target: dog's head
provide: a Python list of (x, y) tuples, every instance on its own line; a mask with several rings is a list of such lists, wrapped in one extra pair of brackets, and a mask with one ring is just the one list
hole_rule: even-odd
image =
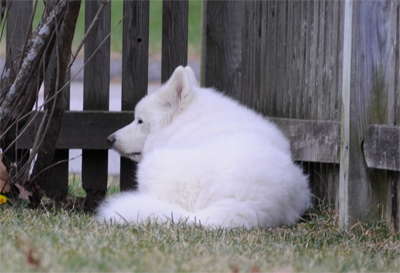
[(160, 130), (171, 123), (173, 119), (188, 107), (193, 98), (193, 94), (192, 90), (193, 86), (199, 86), (193, 71), (190, 67), (184, 68), (180, 66), (175, 69), (170, 79), (157, 91), (147, 95), (136, 105), (135, 109), (134, 120), (132, 123), (110, 135), (107, 139), (112, 148), (124, 156), (138, 162), (142, 159), (143, 154), (143, 150), (147, 140), (151, 134), (155, 134)]

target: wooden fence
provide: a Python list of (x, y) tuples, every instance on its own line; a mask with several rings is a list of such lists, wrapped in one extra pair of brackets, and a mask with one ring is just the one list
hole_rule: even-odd
[[(338, 210), (341, 228), (345, 229), (358, 221), (386, 220), (393, 227), (399, 228), (400, 224), (400, 51), (399, 47), (400, 25), (400, 5), (398, 1), (203, 1), (202, 22), (203, 30), (201, 80), (202, 86), (213, 86), (272, 118), (291, 140), (294, 159), (301, 162), (309, 175), (314, 195)], [(123, 44), (122, 112), (108, 112), (110, 51), (109, 41), (105, 43), (85, 67), (84, 90), (84, 112), (66, 111), (54, 161), (68, 158), (68, 149), (83, 149), (82, 162), (82, 182), (89, 201), (93, 203), (104, 195), (107, 187), (107, 135), (130, 122), (135, 104), (147, 91), (149, 12), (149, 0), (128, 1), (124, 2)], [(188, 2), (163, 0), (162, 82), (169, 77), (176, 66), (187, 65)], [(110, 6), (107, 6), (93, 32), (85, 44), (85, 61), (91, 55), (110, 30)], [(61, 199), (67, 194), (68, 164), (59, 164), (53, 171), (54, 183), (45, 187), (46, 194)], [(134, 163), (121, 159), (121, 190), (134, 187)], [(85, 20), (87, 28), (102, 1), (85, 1)], [(30, 16), (14, 16), (18, 26), (28, 25), (17, 20), (25, 20)], [(29, 137), (19, 143), (20, 148), (28, 148)], [(30, 2), (20, 1), (29, 15)], [(17, 48), (19, 40), (14, 37), (13, 42)], [(7, 29), (14, 24), (9, 21)]]

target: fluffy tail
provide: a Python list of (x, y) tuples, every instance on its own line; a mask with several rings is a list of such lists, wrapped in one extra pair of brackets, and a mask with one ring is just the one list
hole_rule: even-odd
[(142, 194), (135, 192), (126, 192), (106, 200), (98, 209), (97, 219), (101, 222), (106, 221), (115, 221), (119, 223), (136, 223), (149, 220), (158, 221), (162, 221), (171, 220), (175, 221), (184, 220), (192, 217), (191, 213), (176, 205), (171, 204), (152, 196)]

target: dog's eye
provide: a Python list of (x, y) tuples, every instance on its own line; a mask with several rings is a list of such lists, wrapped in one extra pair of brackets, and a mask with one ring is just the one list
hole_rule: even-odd
[(143, 122), (140, 118), (138, 121), (138, 124), (142, 124)]

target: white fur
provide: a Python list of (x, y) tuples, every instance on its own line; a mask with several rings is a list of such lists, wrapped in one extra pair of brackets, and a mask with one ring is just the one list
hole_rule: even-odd
[(289, 142), (275, 125), (260, 115), (212, 89), (200, 88), (190, 67), (178, 67), (168, 82), (157, 91), (146, 96), (136, 105), (134, 122), (108, 137), (115, 140), (112, 147), (123, 155), (139, 162), (137, 173), (138, 190), (134, 192), (127, 192), (108, 199), (101, 205), (97, 216), (100, 221), (114, 219), (118, 222), (139, 222), (150, 218), (154, 220), (183, 219), (192, 222), (196, 221), (206, 225), (227, 226), (243, 226), (248, 227), (259, 225), (266, 227), (295, 223), (311, 204), (307, 177), (302, 172), (292, 161)]

